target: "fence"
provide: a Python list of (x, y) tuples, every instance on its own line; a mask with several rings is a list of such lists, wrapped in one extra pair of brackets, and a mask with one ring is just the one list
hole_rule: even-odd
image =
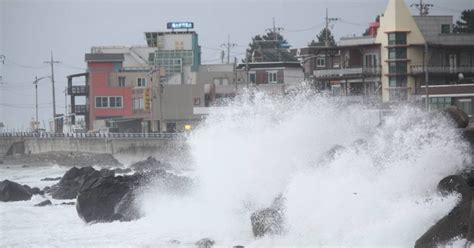
[(155, 139), (159, 140), (170, 139), (182, 139), (186, 138), (186, 134), (172, 133), (107, 133), (103, 134), (99, 133), (49, 133), (45, 132), (41, 133), (25, 132), (4, 132), (0, 134), (0, 138), (9, 137), (39, 138), (65, 138), (88, 139)]

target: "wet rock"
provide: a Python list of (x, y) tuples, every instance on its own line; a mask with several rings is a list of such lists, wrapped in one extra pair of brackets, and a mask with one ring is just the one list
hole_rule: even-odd
[(209, 238), (204, 238), (200, 240), (195, 243), (196, 247), (201, 248), (211, 248), (215, 243), (215, 241)]
[(452, 120), (457, 128), (466, 128), (469, 124), (469, 118), (468, 116), (463, 110), (456, 106), (450, 106), (442, 111), (443, 114)]
[(54, 199), (73, 199), (77, 196), (79, 191), (83, 188), (88, 188), (92, 184), (101, 178), (106, 177), (114, 177), (114, 172), (103, 168), (100, 172), (91, 167), (87, 167), (79, 168), (73, 167), (65, 173), (65, 174), (61, 179), (58, 184), (54, 185), (49, 191)]
[(164, 171), (156, 171), (147, 173), (112, 177), (102, 177), (92, 183), (85, 184), (81, 189), (77, 198), (76, 209), (79, 216), (87, 223), (106, 222), (110, 222), (118, 220), (123, 221), (129, 221), (137, 219), (141, 217), (140, 212), (135, 202), (138, 194), (142, 189), (151, 183), (161, 190), (176, 193), (184, 191), (190, 184), (190, 180), (186, 178), (173, 175)]
[(29, 168), (31, 166), (27, 165), (22, 165), (22, 168)]
[(171, 166), (169, 164), (163, 163), (157, 160), (153, 157), (148, 157), (146, 160), (135, 163), (129, 167), (136, 171), (141, 173), (153, 171), (158, 170), (163, 170), (170, 169)]
[(47, 200), (43, 201), (39, 203), (34, 205), (34, 206), (41, 207), (45, 206), (52, 205), (52, 202), (50, 200)]
[(472, 202), (472, 192), (469, 186), (463, 178), (459, 175), (455, 175), (444, 178), (438, 185), (438, 190), (444, 195), (455, 193), (459, 193), (461, 196), (461, 200), (455, 208), (446, 216), (440, 220), (434, 225), (416, 241), (415, 247), (437, 247), (445, 244), (455, 238), (465, 239), (468, 235), (469, 232), (473, 232), (474, 230), (469, 230), (470, 219), (474, 218), (471, 214)]
[(119, 214), (115, 211), (117, 206), (125, 195), (132, 189), (132, 177), (125, 177), (119, 176), (117, 177), (112, 177), (102, 178), (80, 192), (77, 198), (76, 209), (80, 217), (87, 223), (94, 222), (111, 222), (117, 220), (128, 219), (127, 217)]
[(118, 214), (122, 216), (121, 221), (130, 221), (138, 219), (142, 217), (141, 213), (136, 205), (136, 191), (131, 191), (127, 192), (118, 203), (116, 206), (115, 211)]
[(3, 160), (0, 160), (0, 164), (4, 164)]
[(274, 201), (271, 207), (259, 210), (253, 213), (250, 218), (251, 219), (252, 229), (254, 237), (262, 237), (269, 234), (272, 235), (278, 235), (282, 233), (283, 229), (284, 219), (283, 221), (284, 216), (283, 214), (284, 210), (283, 207), (284, 199), (281, 195), (274, 200)]
[(131, 172), (132, 170), (129, 168), (124, 168), (126, 169), (121, 168), (117, 168), (112, 170), (116, 173), (114, 174), (126, 174)]
[(322, 154), (321, 158), (318, 163), (320, 165), (324, 165), (332, 161), (336, 158), (337, 154), (342, 152), (347, 149), (346, 148), (346, 147), (339, 145), (335, 145), (332, 147), (327, 151), (323, 154)]
[(48, 178), (44, 178), (39, 181), (57, 181), (61, 180), (62, 177), (54, 177), (56, 178), (46, 177)]
[(178, 240), (172, 239), (173, 240), (169, 240), (169, 243), (174, 245), (178, 245), (182, 243)]
[(32, 189), (31, 187), (31, 192), (33, 195), (40, 194), (41, 190), (37, 187), (33, 187)]
[(59, 205), (75, 205), (75, 202), (63, 202)]
[(30, 200), (32, 196), (31, 192), (28, 189), (21, 185), (17, 183), (7, 180), (3, 180), (5, 181), (0, 182), (0, 201), (4, 202), (19, 201)]

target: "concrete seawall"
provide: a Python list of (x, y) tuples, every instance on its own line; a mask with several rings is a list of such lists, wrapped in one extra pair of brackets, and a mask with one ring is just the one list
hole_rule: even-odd
[(147, 139), (133, 138), (129, 139), (99, 138), (83, 138), (61, 137), (48, 138), (26, 137), (0, 137), (0, 157), (7, 155), (8, 151), (17, 147), (21, 147), (21, 149), (15, 149), (25, 154), (35, 154), (49, 152), (80, 152), (101, 154), (124, 155), (132, 155), (147, 156), (151, 155), (165, 159), (166, 158), (186, 156), (188, 148), (184, 139)]

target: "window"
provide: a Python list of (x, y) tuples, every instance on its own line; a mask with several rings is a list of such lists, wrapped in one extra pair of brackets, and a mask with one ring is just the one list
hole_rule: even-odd
[(460, 99), (458, 102), (458, 106), (469, 116), (473, 115), (472, 114), (472, 100), (470, 99)]
[(132, 106), (133, 110), (143, 110), (144, 108), (144, 102), (143, 98), (134, 98), (133, 101)]
[(277, 78), (277, 72), (275, 71), (271, 71), (273, 72), (268, 72), (268, 83), (278, 83)]
[(393, 73), (406, 74), (407, 72), (407, 62), (390, 62), (389, 65), (389, 73)]
[(230, 84), (227, 82), (230, 81), (226, 78), (214, 78), (213, 83), (214, 81), (214, 85), (226, 85)]
[(391, 59), (406, 59), (407, 57), (407, 49), (405, 48), (389, 48), (388, 50), (389, 54), (388, 58)]
[(364, 61), (365, 67), (374, 68), (372, 67), (377, 67), (377, 55), (373, 54), (369, 54), (365, 55), (365, 57)]
[(388, 36), (389, 41), (389, 45), (406, 45), (407, 43), (407, 34), (405, 33), (389, 33)]
[(430, 99), (430, 104), (431, 110), (442, 110), (450, 106), (451, 106), (451, 98), (449, 97), (433, 97), (431, 98)]
[(122, 98), (121, 96), (117, 96), (115, 97), (109, 97), (109, 102), (110, 108), (122, 108)]
[(95, 105), (96, 103), (96, 108), (108, 108), (108, 97), (96, 97), (95, 100), (96, 98)]
[(118, 79), (118, 86), (121, 87), (125, 87), (125, 77), (123, 76), (119, 76)]
[(137, 78), (137, 87), (146, 87), (146, 79), (144, 78)]
[(405, 76), (391, 76), (393, 77), (389, 77), (389, 87), (393, 88), (398, 87), (406, 87), (407, 85), (407, 77)]
[(325, 58), (317, 58), (316, 61), (316, 66), (321, 68), (322, 67), (326, 67)]
[(250, 72), (249, 75), (249, 79), (250, 83), (254, 83), (255, 85), (256, 81), (256, 73), (254, 72)]
[(442, 24), (441, 27), (441, 33), (446, 34), (450, 33), (451, 31), (451, 25), (449, 24)]
[(112, 96), (110, 97), (100, 96), (95, 98), (96, 100), (95, 104), (96, 108), (122, 108), (123, 104), (123, 97), (121, 96)]

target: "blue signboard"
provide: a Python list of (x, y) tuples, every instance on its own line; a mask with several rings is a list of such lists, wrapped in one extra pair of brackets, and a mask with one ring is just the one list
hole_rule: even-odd
[(168, 23), (167, 24), (167, 29), (193, 29), (194, 27), (194, 23), (192, 22), (170, 22)]

